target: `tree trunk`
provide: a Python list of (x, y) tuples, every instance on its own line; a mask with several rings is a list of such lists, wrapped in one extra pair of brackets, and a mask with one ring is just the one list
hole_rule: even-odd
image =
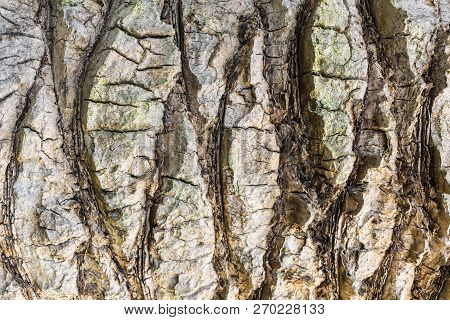
[(449, 0), (21, 0), (0, 0), (0, 299), (450, 299), (450, 184)]

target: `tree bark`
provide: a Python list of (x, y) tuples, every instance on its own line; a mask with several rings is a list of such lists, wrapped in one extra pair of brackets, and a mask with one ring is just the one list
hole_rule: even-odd
[(37, 0), (0, 1), (0, 299), (450, 299), (450, 173), (449, 42), (450, 2), (446, 0)]

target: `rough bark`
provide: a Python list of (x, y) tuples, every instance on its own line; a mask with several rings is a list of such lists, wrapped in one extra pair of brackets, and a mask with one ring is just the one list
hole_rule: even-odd
[(450, 85), (449, 0), (0, 0), (0, 299), (450, 299), (450, 126)]

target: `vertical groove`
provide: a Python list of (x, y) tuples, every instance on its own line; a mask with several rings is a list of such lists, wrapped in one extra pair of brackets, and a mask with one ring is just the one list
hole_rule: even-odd
[[(126, 272), (121, 266), (111, 247), (110, 241), (104, 222), (101, 218), (103, 213), (101, 207), (101, 201), (94, 185), (92, 174), (86, 161), (86, 153), (84, 141), (84, 132), (82, 122), (81, 109), (84, 93), (83, 89), (89, 72), (92, 66), (92, 59), (97, 52), (100, 43), (107, 30), (115, 5), (115, 0), (110, 0), (104, 13), (102, 26), (92, 46), (84, 59), (83, 65), (78, 81), (77, 97), (74, 117), (72, 123), (72, 128), (74, 135), (74, 145), (70, 148), (75, 151), (73, 155), (75, 163), (75, 167), (80, 187), (79, 200), (82, 206), (81, 217), (89, 231), (91, 240), (97, 231), (94, 229), (99, 228), (102, 236), (106, 238), (108, 243), (108, 253), (118, 271), (123, 274), (128, 291), (132, 294), (131, 285)], [(79, 292), (83, 296), (89, 296), (89, 292), (85, 292), (84, 280), (82, 278), (83, 274), (80, 273), (78, 283)], [(81, 255), (85, 258), (87, 252), (92, 249), (92, 242), (86, 246), (84, 251)], [(139, 292), (137, 297), (142, 296)], [(83, 264), (83, 260), (79, 263)]]
[(48, 58), (45, 53), (42, 57), (37, 71), (32, 83), (25, 96), (25, 104), (16, 122), (13, 134), (12, 153), (6, 171), (6, 192), (5, 207), (2, 206), (3, 211), (2, 215), (7, 217), (7, 234), (5, 244), (6, 250), (10, 251), (11, 255), (6, 256), (3, 248), (2, 253), (2, 261), (7, 262), (5, 265), (7, 269), (13, 276), (22, 289), (26, 298), (30, 299), (34, 297), (39, 297), (39, 288), (34, 288), (32, 283), (21, 264), (21, 259), (14, 247), (13, 225), (14, 215), (14, 193), (13, 189), (17, 178), (19, 169), (18, 158), (21, 147), (21, 140), (23, 124), (28, 113), (30, 112), (33, 101), (32, 97), (35, 93), (37, 81), (41, 75), (41, 71)]
[[(296, 17), (296, 25), (294, 29), (294, 34), (290, 35), (289, 38), (286, 60), (289, 64), (289, 69), (286, 92), (271, 92), (269, 96), (275, 108), (281, 109), (284, 115), (281, 121), (275, 124), (278, 138), (281, 144), (280, 162), (278, 173), (278, 184), (280, 187), (281, 193), (274, 207), (275, 213), (271, 222), (271, 230), (268, 236), (268, 248), (264, 256), (264, 263), (265, 277), (260, 287), (255, 290), (253, 296), (256, 299), (271, 299), (274, 287), (277, 281), (277, 273), (281, 264), (280, 257), (280, 251), (284, 241), (282, 234), (286, 226), (285, 217), (285, 206), (287, 189), (286, 180), (289, 171), (292, 170), (290, 159), (297, 157), (298, 148), (302, 144), (300, 132), (305, 125), (300, 113), (301, 105), (300, 93), (302, 89), (299, 82), (300, 68), (299, 64), (300, 60), (301, 50), (300, 42), (311, 13), (318, 0), (308, 0), (301, 4)], [(268, 12), (264, 9), (262, 5), (258, 5), (263, 26), (268, 30), (267, 19)], [(270, 67), (265, 60), (264, 69), (264, 73), (266, 80), (270, 74)], [(284, 94), (286, 97), (287, 105), (282, 104), (274, 95), (280, 95)], [(265, 42), (271, 43), (267, 33), (265, 37)], [(273, 85), (269, 79), (269, 86)]]

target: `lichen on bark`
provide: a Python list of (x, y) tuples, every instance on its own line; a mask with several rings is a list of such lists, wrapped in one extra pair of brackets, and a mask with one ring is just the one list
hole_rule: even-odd
[(0, 0), (0, 299), (450, 299), (450, 176), (449, 47), (450, 7), (448, 0), (126, 0)]

